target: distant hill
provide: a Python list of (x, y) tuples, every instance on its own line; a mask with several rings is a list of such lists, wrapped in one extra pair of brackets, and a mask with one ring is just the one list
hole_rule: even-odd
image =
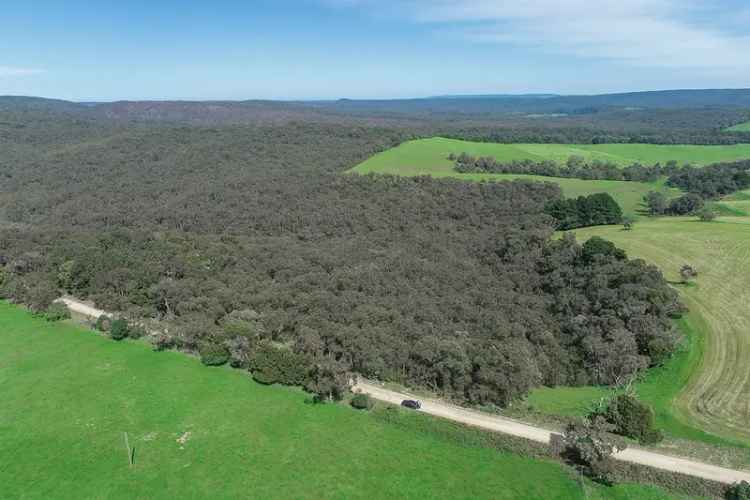
[(557, 97), (562, 97), (558, 94), (475, 94), (477, 95), (469, 94), (458, 94), (456, 95), (442, 95), (430, 97), (430, 99), (543, 99)]
[(241, 124), (273, 124), (293, 122), (345, 123), (387, 126), (473, 123), (527, 127), (580, 126), (614, 129), (673, 128), (716, 129), (728, 127), (747, 120), (750, 107), (750, 89), (710, 89), (706, 90), (674, 90), (593, 95), (522, 94), (518, 95), (451, 95), (409, 99), (379, 100), (344, 99), (325, 101), (130, 101), (83, 103), (33, 97), (0, 96), (0, 112), (24, 116), (39, 114), (51, 116), (65, 115), (69, 118), (116, 122), (159, 122), (202, 125)]
[(593, 95), (559, 95), (537, 94), (510, 96), (506, 95), (444, 96), (416, 99), (384, 100), (346, 100), (322, 103), (316, 105), (348, 112), (357, 112), (378, 110), (382, 112), (439, 114), (444, 113), (462, 114), (513, 113), (584, 114), (614, 109), (680, 109), (703, 108), (735, 108), (750, 109), (750, 89), (710, 89), (706, 90), (673, 90)]

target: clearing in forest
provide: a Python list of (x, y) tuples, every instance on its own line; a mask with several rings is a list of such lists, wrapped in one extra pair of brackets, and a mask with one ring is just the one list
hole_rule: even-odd
[(750, 122), (745, 122), (725, 129), (726, 131), (735, 132), (750, 132)]
[(431, 138), (410, 141), (376, 155), (353, 168), (351, 172), (363, 174), (376, 173), (411, 176), (420, 175), (430, 175), (436, 177), (452, 177), (474, 181), (489, 180), (525, 179), (558, 183), (567, 197), (606, 192), (613, 196), (626, 213), (634, 214), (640, 210), (643, 196), (650, 191), (661, 191), (670, 196), (676, 196), (680, 191), (665, 187), (663, 182), (636, 182), (601, 180), (587, 180), (515, 174), (463, 174), (453, 171), (454, 163), (448, 159), (448, 155), (465, 152), (474, 156), (491, 156), (501, 161), (525, 160), (566, 162), (571, 155), (578, 155), (591, 160), (597, 159), (623, 166), (638, 162), (648, 165), (671, 160), (698, 165), (704, 165), (719, 161), (727, 161), (750, 158), (750, 144), (721, 146), (626, 144), (573, 145), (569, 144), (502, 144), (473, 142), (442, 138)]

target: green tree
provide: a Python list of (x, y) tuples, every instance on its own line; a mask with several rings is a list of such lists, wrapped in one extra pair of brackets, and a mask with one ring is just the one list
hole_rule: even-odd
[(629, 215), (626, 215), (622, 217), (623, 228), (628, 231), (632, 230), (633, 227), (635, 223), (635, 218)]
[(727, 490), (724, 497), (728, 500), (750, 500), (750, 483), (746, 481), (743, 481), (732, 484)]
[(129, 329), (126, 319), (119, 318), (112, 321), (109, 334), (113, 340), (121, 340), (127, 337)]
[(45, 318), (49, 321), (59, 321), (71, 318), (71, 314), (69, 309), (65, 304), (58, 302), (54, 302), (47, 308), (44, 314)]
[(230, 355), (229, 351), (225, 346), (215, 343), (207, 342), (202, 344), (199, 350), (201, 361), (204, 365), (211, 366), (219, 366), (228, 362)]
[(597, 481), (609, 484), (614, 483), (612, 457), (615, 452), (624, 450), (627, 446), (622, 440), (611, 434), (614, 427), (601, 416), (597, 415), (580, 423), (571, 423), (565, 429), (563, 436), (564, 454), (567, 459), (580, 468), (582, 472)]
[(96, 330), (103, 332), (107, 332), (110, 330), (112, 323), (112, 319), (107, 314), (101, 314), (97, 319), (95, 325)]
[(666, 197), (663, 193), (659, 192), (651, 191), (644, 196), (644, 202), (647, 207), (650, 214), (655, 215), (663, 215), (667, 211), (668, 205), (668, 201)]
[(596, 236), (594, 236), (587, 240), (582, 247), (582, 256), (585, 262), (592, 262), (597, 255), (606, 256), (612, 256), (619, 260), (623, 260), (627, 257), (625, 251), (616, 247), (613, 243), (603, 238)]
[(716, 214), (713, 209), (708, 206), (704, 206), (699, 212), (699, 216), (700, 220), (706, 222), (710, 222), (716, 219)]
[(640, 401), (633, 394), (621, 394), (612, 399), (603, 414), (606, 420), (614, 426), (614, 433), (638, 440), (642, 444), (655, 444), (663, 439), (662, 433), (656, 428), (654, 412), (651, 407)]
[(322, 400), (335, 401), (342, 399), (348, 388), (349, 375), (345, 368), (339, 364), (333, 361), (325, 361), (320, 363), (315, 364), (310, 372), (308, 381), (305, 386), (306, 390), (316, 395)]
[(374, 406), (374, 402), (370, 395), (365, 393), (356, 393), (352, 398), (351, 402), (351, 406), (357, 409), (365, 409), (369, 410)]

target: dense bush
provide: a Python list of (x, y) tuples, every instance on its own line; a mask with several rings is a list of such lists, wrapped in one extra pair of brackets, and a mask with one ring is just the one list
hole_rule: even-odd
[(311, 368), (309, 362), (305, 356), (296, 353), (287, 347), (274, 345), (270, 343), (264, 343), (259, 345), (250, 360), (250, 369), (255, 379), (260, 382), (266, 384), (280, 383), (286, 385), (305, 385), (309, 380), (309, 372)]
[(613, 257), (618, 260), (624, 260), (628, 257), (625, 251), (616, 247), (613, 243), (598, 236), (593, 236), (586, 241), (582, 247), (582, 257), (586, 263), (593, 263), (598, 258)]
[(119, 318), (112, 321), (110, 326), (109, 333), (110, 337), (114, 340), (122, 340), (128, 336), (129, 330), (128, 322), (125, 319)]
[(614, 199), (607, 193), (599, 193), (586, 196), (581, 196), (577, 198), (561, 199), (550, 202), (546, 207), (544, 211), (556, 220), (556, 229), (565, 230), (596, 225), (617, 224), (622, 223), (622, 210)]
[(567, 425), (563, 434), (564, 456), (582, 472), (593, 479), (606, 484), (613, 484), (615, 477), (615, 469), (612, 456), (615, 451), (620, 451), (626, 448), (626, 444), (611, 434), (613, 426), (607, 423), (602, 416), (594, 416), (580, 423), (572, 423)]
[(199, 352), (201, 361), (204, 365), (211, 366), (218, 366), (226, 364), (229, 360), (230, 356), (229, 350), (223, 345), (215, 343), (205, 343), (200, 347)]
[(374, 401), (369, 394), (361, 393), (357, 393), (352, 397), (351, 402), (351, 406), (357, 409), (364, 409), (368, 410), (372, 409), (374, 405)]
[(648, 445), (657, 443), (663, 439), (663, 434), (656, 428), (654, 412), (651, 407), (629, 394), (621, 394), (611, 400), (602, 415), (608, 422), (614, 426), (613, 431), (618, 434), (638, 440), (642, 444)]
[(128, 337), (134, 339), (138, 339), (143, 337), (147, 335), (146, 329), (141, 325), (136, 323), (129, 326)]
[(750, 485), (747, 481), (744, 481), (733, 484), (727, 490), (725, 497), (728, 500), (750, 500)]
[(666, 213), (670, 215), (677, 215), (675, 216), (693, 214), (700, 210), (704, 205), (704, 200), (698, 195), (693, 193), (689, 193), (672, 200), (669, 204)]
[(341, 400), (349, 388), (349, 374), (346, 366), (332, 360), (327, 360), (314, 364), (308, 373), (307, 382), (303, 385), (307, 391), (317, 395), (322, 401), (334, 401)]
[[(347, 387), (347, 372), (424, 387), (459, 402), (505, 405), (539, 384), (610, 384), (661, 361), (675, 344), (670, 316), (680, 310), (676, 295), (655, 268), (608, 253), (593, 257), (571, 238), (550, 242), (555, 226), (543, 207), (562, 195), (555, 184), (530, 182), (470, 183), (448, 178), (340, 175), (346, 168), (408, 136), (404, 131), (310, 124), (268, 127), (125, 127), (116, 134), (94, 128), (89, 131), (107, 139), (75, 138), (64, 128), (53, 139), (32, 128), (7, 140), (38, 141), (41, 155), (5, 155), (0, 160), (0, 218), (0, 253), (6, 261), (3, 293), (22, 302), (28, 288), (45, 282), (132, 318), (155, 318), (163, 332), (152, 336), (155, 349), (174, 348), (194, 352), (207, 342), (226, 345), (232, 365), (252, 370), (260, 381), (302, 384), (324, 399), (339, 397)], [(583, 206), (584, 212), (610, 205), (602, 196)]]
[(103, 332), (107, 332), (110, 330), (112, 323), (112, 318), (105, 314), (101, 314), (97, 319), (95, 323), (95, 328), (99, 331)]
[(69, 309), (64, 303), (56, 302), (49, 305), (44, 314), (45, 318), (49, 321), (59, 321), (71, 318), (71, 314)]
[(697, 195), (705, 199), (717, 198), (724, 195), (750, 188), (750, 160), (729, 163), (720, 163), (701, 168), (687, 167), (676, 171), (670, 175), (667, 184)]

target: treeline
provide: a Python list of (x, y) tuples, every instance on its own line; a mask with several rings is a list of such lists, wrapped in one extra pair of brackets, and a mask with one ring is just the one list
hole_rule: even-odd
[(734, 162), (720, 163), (701, 168), (686, 167), (671, 174), (667, 182), (668, 185), (700, 196), (705, 199), (712, 199), (750, 188), (750, 160)]
[(120, 131), (109, 138), (60, 147), (59, 142), (37, 147), (38, 155), (5, 157), (0, 168), (0, 296), (43, 309), (62, 291), (89, 300), (136, 323), (158, 320), (158, 333), (150, 338), (158, 348), (179, 349), (246, 368), (264, 382), (301, 382), (312, 391), (332, 394), (349, 372), (428, 388), (459, 402), (506, 404), (539, 384), (613, 384), (667, 358), (677, 342), (670, 318), (682, 310), (677, 298), (656, 268), (628, 258), (609, 243), (594, 239), (582, 246), (570, 238), (550, 242), (555, 223), (544, 208), (562, 195), (553, 183), (508, 182), (479, 184), (446, 179), (345, 175), (338, 174), (367, 155), (401, 140), (398, 132), (382, 129), (296, 125), (281, 127), (232, 127), (216, 129), (166, 127)]
[(645, 166), (639, 163), (635, 163), (626, 167), (622, 167), (610, 162), (604, 162), (597, 159), (589, 161), (580, 156), (574, 155), (569, 157), (565, 164), (549, 160), (538, 162), (531, 160), (515, 160), (508, 162), (500, 162), (492, 157), (474, 157), (462, 152), (459, 156), (451, 154), (448, 158), (455, 162), (454, 170), (461, 173), (501, 173), (530, 174), (543, 176), (567, 178), (575, 178), (587, 180), (607, 180), (652, 182), (682, 170), (675, 161), (667, 162), (664, 166), (658, 163), (650, 166)]
[(589, 180), (607, 180), (651, 182), (667, 176), (667, 185), (698, 195), (705, 199), (714, 199), (750, 187), (750, 160), (718, 163), (702, 167), (686, 166), (679, 167), (676, 161), (646, 166), (637, 163), (626, 167), (619, 167), (615, 164), (597, 160), (587, 161), (581, 156), (571, 156), (564, 165), (553, 161), (516, 160), (509, 162), (500, 162), (492, 157), (474, 157), (464, 152), (459, 155), (449, 154), (448, 159), (455, 162), (454, 170), (461, 173), (469, 173), (530, 174), (543, 176)]

